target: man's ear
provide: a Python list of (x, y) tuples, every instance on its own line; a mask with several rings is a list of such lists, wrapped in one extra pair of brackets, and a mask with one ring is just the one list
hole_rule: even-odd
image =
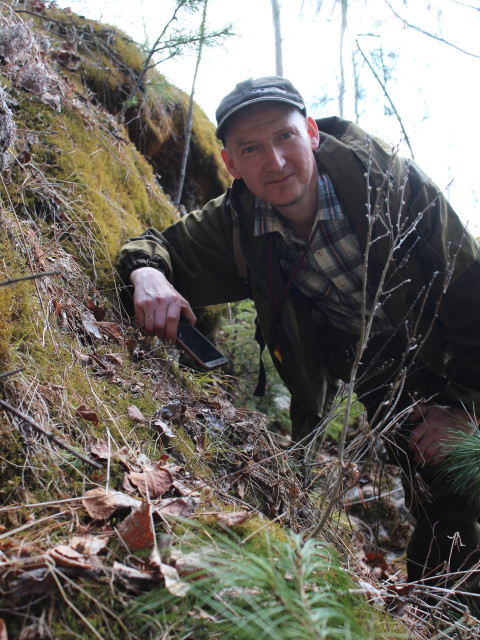
[(317, 125), (315, 121), (312, 117), (307, 117), (307, 131), (311, 141), (312, 150), (314, 151), (318, 148), (319, 144), (319, 138), (320, 140), (319, 131)]
[(235, 167), (233, 159), (228, 152), (226, 148), (222, 148), (221, 153), (223, 160), (227, 170), (232, 177), (238, 179), (242, 178), (240, 174)]

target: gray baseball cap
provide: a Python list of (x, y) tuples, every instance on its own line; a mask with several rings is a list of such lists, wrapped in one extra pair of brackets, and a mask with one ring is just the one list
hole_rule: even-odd
[(216, 111), (217, 128), (216, 133), (217, 138), (223, 140), (224, 130), (226, 123), (230, 117), (241, 109), (249, 105), (264, 101), (279, 102), (290, 104), (296, 107), (306, 116), (306, 109), (304, 101), (301, 95), (287, 79), (279, 76), (269, 76), (255, 79), (251, 78), (242, 82), (238, 83), (234, 89), (222, 99)]

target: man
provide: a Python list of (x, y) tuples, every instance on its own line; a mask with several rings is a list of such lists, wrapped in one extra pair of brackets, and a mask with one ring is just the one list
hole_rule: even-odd
[[(297, 442), (310, 435), (331, 406), (340, 379), (348, 381), (355, 366), (357, 392), (367, 408), (372, 427), (392, 420), (393, 411), (408, 416), (408, 422), (391, 437), (390, 452), (406, 470), (407, 499), (418, 521), (407, 551), (409, 579), (420, 579), (443, 568), (453, 572), (471, 566), (480, 556), (480, 497), (469, 502), (433, 474), (442, 456), (442, 445), (458, 431), (473, 431), (475, 405), (480, 406), (480, 263), (477, 246), (437, 188), (415, 165), (405, 162), (354, 124), (334, 117), (316, 121), (306, 115), (304, 100), (285, 78), (269, 77), (241, 82), (222, 101), (217, 110), (217, 135), (224, 145), (221, 156), (234, 181), (228, 192), (160, 233), (153, 229), (127, 242), (120, 252), (120, 270), (125, 282), (133, 285), (136, 320), (145, 332), (173, 342), (180, 315), (193, 324), (196, 319), (192, 308), (253, 297), (261, 330), (280, 375), (291, 392), (292, 436)], [(360, 338), (366, 348), (360, 358), (356, 350)]]

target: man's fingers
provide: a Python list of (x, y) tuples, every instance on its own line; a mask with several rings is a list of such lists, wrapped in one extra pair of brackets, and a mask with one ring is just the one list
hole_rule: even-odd
[(414, 410), (410, 416), (412, 420), (420, 421), (411, 432), (409, 440), (409, 447), (412, 452), (415, 463), (423, 466), (436, 465), (442, 461), (446, 455), (444, 445), (455, 441), (459, 431), (468, 433), (474, 431), (476, 427), (472, 424), (472, 420), (464, 410), (453, 407), (444, 407), (436, 405), (425, 405)]
[(137, 323), (141, 330), (148, 335), (155, 335), (172, 343), (176, 340), (179, 319), (181, 315), (192, 324), (196, 324), (196, 317), (186, 299), (172, 286), (163, 273), (151, 267), (142, 267), (132, 272), (129, 279), (134, 286), (134, 304)]
[(187, 301), (183, 301), (186, 303), (182, 305), (181, 314), (184, 319), (191, 324), (196, 324), (197, 320), (197, 318)]
[(421, 423), (418, 425), (411, 431), (410, 436), (410, 441), (414, 443), (418, 443), (425, 435), (427, 431), (427, 426), (423, 423)]
[(427, 407), (423, 407), (419, 405), (416, 405), (412, 411), (409, 416), (409, 421), (410, 421), (414, 423), (416, 422), (420, 422), (425, 416), (428, 410)]

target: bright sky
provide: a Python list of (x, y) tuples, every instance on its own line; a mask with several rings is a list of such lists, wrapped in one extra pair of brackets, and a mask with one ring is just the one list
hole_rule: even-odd
[[(480, 70), (480, 5), (476, 8), (471, 0), (349, 0), (348, 29), (343, 52), (347, 86), (344, 117), (355, 120), (352, 50), (356, 39), (370, 60), (373, 51), (382, 48), (385, 62), (389, 62), (389, 52), (397, 56), (391, 80), (387, 84), (387, 89), (401, 117), (418, 163), (447, 194), (455, 209), (476, 235), (480, 235), (480, 186), (478, 177), (480, 140), (478, 79)], [(206, 50), (197, 80), (195, 99), (212, 121), (219, 101), (239, 81), (251, 76), (273, 75), (275, 71), (271, 0), (208, 0), (208, 22), (210, 28), (220, 28), (230, 22), (237, 36), (229, 39), (220, 47)], [(281, 0), (284, 73), (302, 93), (314, 116), (339, 115), (338, 96), (340, 7), (331, 0), (323, 0), (321, 11), (316, 13), (318, 0)], [(174, 0), (117, 0), (58, 0), (57, 4), (89, 17), (118, 26), (138, 42), (154, 41), (171, 13)], [(363, 96), (358, 107), (360, 126), (394, 145), (400, 144), (402, 155), (410, 155), (396, 118), (385, 114), (385, 100), (380, 86), (359, 56), (356, 64)], [(190, 94), (194, 65), (194, 56), (163, 63), (158, 69), (173, 83)], [(388, 3), (408, 22), (436, 34), (479, 57), (470, 56), (405, 26), (393, 15)], [(318, 107), (319, 100), (326, 95), (332, 99), (327, 103)], [(197, 27), (201, 23), (199, 14), (191, 23)]]

